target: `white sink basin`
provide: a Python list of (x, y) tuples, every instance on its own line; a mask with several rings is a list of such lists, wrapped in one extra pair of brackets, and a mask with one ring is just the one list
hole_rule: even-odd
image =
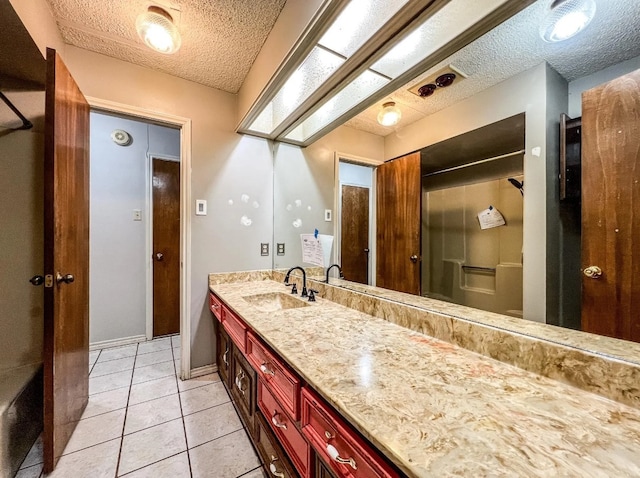
[(307, 307), (309, 303), (290, 294), (279, 292), (273, 292), (271, 293), (267, 293), (248, 296), (244, 296), (243, 299), (258, 309), (267, 312), (273, 312), (283, 310), (303, 307)]

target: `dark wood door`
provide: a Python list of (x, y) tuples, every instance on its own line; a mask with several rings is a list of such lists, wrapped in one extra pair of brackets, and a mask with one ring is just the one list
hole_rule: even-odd
[[(582, 262), (583, 273), (582, 327), (584, 331), (640, 342), (640, 233), (639, 203), (640, 199), (640, 69), (583, 93), (582, 104)], [(599, 267), (603, 274), (599, 277), (588, 277), (591, 266)]]
[(376, 193), (377, 215), (377, 244), (376, 285), (385, 288), (420, 295), (420, 229), (421, 213), (420, 153), (416, 152), (383, 164), (377, 168), (377, 189)]
[(152, 188), (153, 212), (153, 333), (154, 337), (178, 333), (180, 304), (179, 296), (180, 280), (180, 162), (164, 160), (153, 158), (153, 184)]
[(341, 223), (341, 260), (343, 274), (347, 280), (367, 284), (368, 280), (369, 254), (369, 188), (343, 185), (342, 190)]
[(45, 212), (44, 263), (47, 279), (45, 283), (44, 346), (44, 418), (43, 451), (45, 472), (52, 472), (88, 402), (89, 298), (89, 106), (63, 62), (54, 50), (48, 49), (45, 121)]

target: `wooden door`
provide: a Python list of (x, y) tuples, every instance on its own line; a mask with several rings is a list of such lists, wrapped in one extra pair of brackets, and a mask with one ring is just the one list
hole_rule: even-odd
[(88, 399), (89, 299), (89, 106), (63, 62), (54, 50), (48, 49), (45, 120), (45, 195), (44, 265), (47, 278), (45, 282), (44, 345), (44, 419), (43, 450), (45, 474), (53, 470), (86, 406)]
[[(640, 239), (640, 139), (640, 69), (583, 93), (582, 102), (582, 279), (582, 327), (584, 331), (640, 342)], [(598, 266), (602, 272), (601, 277), (587, 277), (590, 266)]]
[(153, 158), (153, 183), (152, 187), (153, 213), (153, 333), (154, 337), (178, 333), (180, 329), (179, 319), (180, 309), (179, 291), (180, 287), (180, 162), (164, 160)]
[(420, 294), (420, 244), (421, 204), (420, 153), (416, 152), (383, 164), (377, 168), (377, 243), (376, 286), (414, 294)]
[(369, 254), (369, 189), (364, 187), (342, 185), (341, 224), (341, 265), (343, 274), (347, 280), (367, 284), (368, 280)]

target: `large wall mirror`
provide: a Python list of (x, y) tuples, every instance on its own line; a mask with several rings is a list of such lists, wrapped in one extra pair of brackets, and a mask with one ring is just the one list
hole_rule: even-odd
[[(516, 323), (539, 322), (640, 342), (640, 323), (603, 325), (605, 315), (616, 315), (607, 301), (595, 308), (599, 323), (585, 323), (582, 298), (594, 292), (585, 283), (585, 272), (597, 282), (598, 269), (588, 270), (583, 262), (585, 242), (593, 250), (599, 249), (592, 231), (586, 239), (584, 216), (592, 220), (609, 203), (606, 217), (617, 220), (600, 230), (600, 238), (629, 245), (625, 261), (637, 268), (640, 258), (633, 256), (632, 235), (630, 208), (622, 211), (604, 195), (615, 190), (614, 196), (632, 191), (633, 171), (629, 170), (629, 183), (604, 186), (600, 179), (609, 173), (609, 164), (586, 164), (585, 149), (597, 150), (602, 139), (597, 136), (606, 122), (631, 125), (619, 128), (619, 137), (606, 139), (613, 151), (632, 150), (637, 168), (638, 132), (639, 79), (629, 80), (626, 94), (604, 88), (583, 97), (583, 93), (640, 69), (640, 4), (635, 0), (595, 0), (595, 17), (583, 31), (564, 41), (550, 42), (542, 38), (541, 25), (554, 1), (538, 0), (379, 102), (345, 123), (351, 128), (380, 136), (384, 151), (379, 153), (387, 162), (374, 173), (371, 194), (377, 194), (375, 183), (383, 167), (403, 161), (417, 151), (419, 220), (411, 227), (419, 229), (417, 270), (419, 290), (410, 292), (505, 315), (504, 327), (520, 331)], [(299, 233), (318, 231), (328, 235), (340, 230), (323, 218), (325, 208), (332, 210), (340, 222), (339, 162), (335, 150), (348, 151), (348, 146), (324, 150), (323, 139), (305, 149), (284, 145), (275, 146), (274, 192), (274, 242), (300, 247)], [(404, 117), (395, 127), (383, 127), (375, 120), (383, 102), (394, 100)], [(501, 211), (507, 225), (481, 231), (476, 215), (491, 206)], [(583, 199), (587, 188), (590, 201), (580, 200), (576, 182), (576, 134), (582, 135)], [(422, 98), (417, 93), (421, 85), (435, 85), (435, 79), (447, 72), (457, 75), (451, 86), (428, 86), (433, 91)], [(282, 256), (274, 255), (275, 269), (300, 264), (299, 249)], [(367, 264), (381, 277), (380, 247), (376, 255)], [(338, 234), (334, 251), (335, 262), (344, 262), (340, 238)], [(640, 347), (628, 343), (631, 358), (640, 362)], [(415, 268), (407, 261), (401, 274), (417, 273)], [(615, 261), (600, 265), (604, 279)], [(386, 217), (384, 227), (396, 228), (395, 217)], [(366, 283), (376, 285), (376, 273), (368, 272)], [(363, 290), (361, 284), (337, 281), (341, 285)], [(622, 349), (619, 342), (611, 341), (611, 348), (602, 350)], [(365, 291), (384, 294), (383, 289), (371, 287)], [(397, 288), (377, 280), (377, 286)], [(638, 280), (628, 276), (621, 281)], [(370, 244), (379, 246), (372, 236)]]

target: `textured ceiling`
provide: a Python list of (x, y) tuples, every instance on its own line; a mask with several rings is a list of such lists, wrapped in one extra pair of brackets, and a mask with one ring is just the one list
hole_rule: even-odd
[[(287, 0), (182, 0), (178, 2), (138, 0), (47, 0), (50, 6), (65, 42), (75, 46), (156, 70), (232, 93), (237, 93), (254, 60)], [(135, 18), (152, 4), (165, 8), (172, 16), (182, 36), (182, 45), (179, 51), (171, 56), (151, 51), (138, 37), (135, 28)]]
[[(439, 64), (430, 69), (386, 98), (345, 123), (357, 129), (384, 136), (501, 82), (514, 75), (546, 61), (569, 82), (623, 61), (640, 55), (640, 0), (596, 0), (597, 8), (596, 16), (588, 28), (572, 39), (556, 44), (545, 43), (538, 34), (538, 28), (551, 0), (540, 0), (531, 6)], [(468, 79), (445, 89), (438, 89), (436, 94), (426, 99), (420, 98), (406, 90), (448, 64), (453, 65), (468, 75)], [(401, 109), (403, 116), (399, 124), (394, 127), (384, 127), (378, 124), (376, 118), (382, 104), (390, 99), (394, 100)]]

